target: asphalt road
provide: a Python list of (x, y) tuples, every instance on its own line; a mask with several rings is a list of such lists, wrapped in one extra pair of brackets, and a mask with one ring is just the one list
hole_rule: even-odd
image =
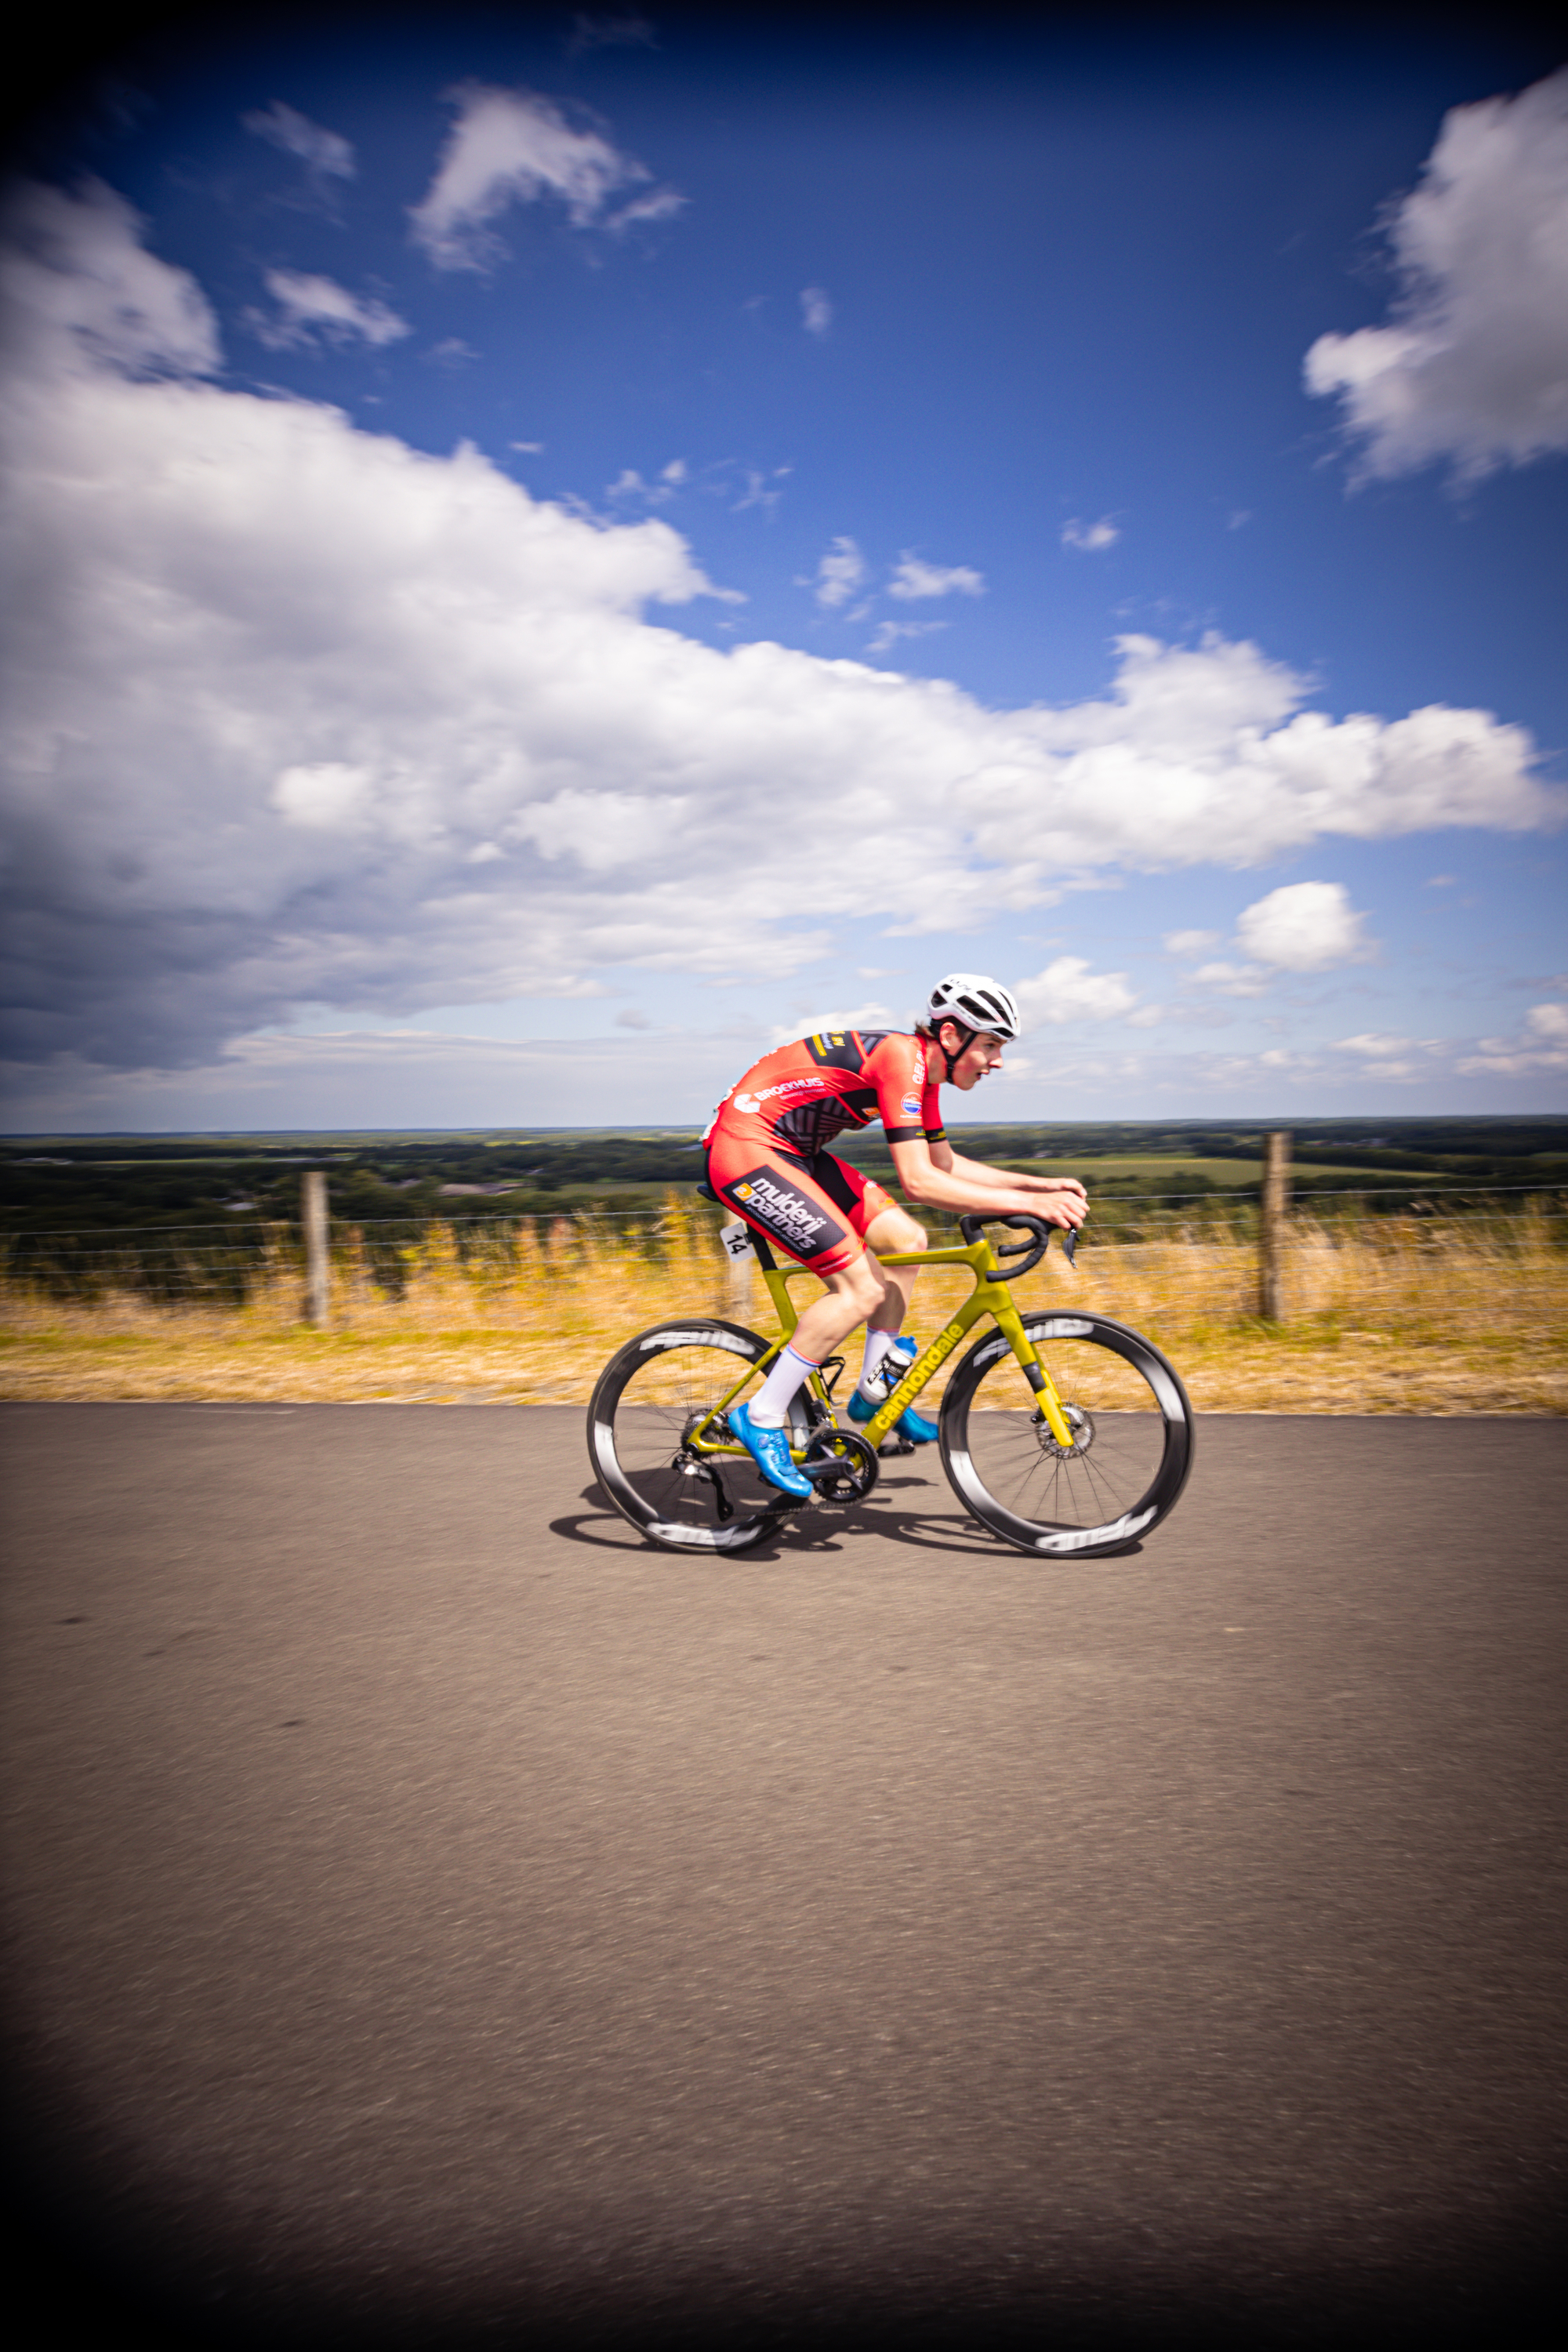
[(1559, 2269), (1567, 2116), (1563, 1732), (1568, 1423), (1225, 1418), (1203, 1423), (1195, 1475), (1173, 1518), (1129, 1559), (1042, 1566), (974, 1530), (925, 1456), (900, 1463), (863, 1512), (814, 1515), (772, 1549), (731, 1562), (648, 1550), (595, 1496), (575, 1409), (26, 1406), (5, 1409), (9, 1969), (23, 2168), (56, 2317), (77, 2292), (155, 2303), (165, 2336), (220, 2344), (1193, 2343), (1528, 2341)]

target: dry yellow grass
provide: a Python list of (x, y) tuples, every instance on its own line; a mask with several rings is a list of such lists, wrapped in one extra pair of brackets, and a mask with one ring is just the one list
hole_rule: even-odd
[[(760, 1280), (748, 1266), (738, 1280), (717, 1249), (710, 1226), (671, 1200), (658, 1234), (605, 1223), (590, 1234), (566, 1222), (510, 1240), (437, 1228), (402, 1255), (404, 1293), (395, 1298), (377, 1284), (361, 1239), (351, 1236), (335, 1254), (331, 1328), (318, 1332), (301, 1325), (299, 1267), (279, 1249), (245, 1307), (153, 1305), (127, 1283), (106, 1282), (93, 1300), (60, 1303), (15, 1279), (0, 1286), (0, 1395), (12, 1400), (221, 1400), (584, 1402), (607, 1357), (627, 1337), (670, 1314), (724, 1313), (767, 1332), (773, 1318)], [(1149, 1333), (1178, 1366), (1200, 1411), (1568, 1413), (1568, 1263), (1562, 1218), (1537, 1213), (1494, 1220), (1365, 1219), (1330, 1226), (1300, 1220), (1291, 1230), (1287, 1324), (1271, 1329), (1249, 1318), (1255, 1263), (1244, 1220), (1217, 1217), (1158, 1240), (1087, 1244), (1074, 1276), (1055, 1253), (1018, 1287), (1026, 1307), (1080, 1301)], [(968, 1288), (965, 1274), (924, 1276), (913, 1326), (929, 1335)]]

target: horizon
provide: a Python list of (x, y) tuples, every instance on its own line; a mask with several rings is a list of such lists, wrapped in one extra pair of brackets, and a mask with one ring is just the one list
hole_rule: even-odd
[[(490, 1124), (447, 1128), (302, 1128), (0, 1131), (0, 1144), (69, 1141), (113, 1142), (297, 1140), (351, 1141), (370, 1139), (387, 1142), (495, 1138), (525, 1139), (551, 1136), (690, 1137), (700, 1132), (692, 1123), (615, 1125), (581, 1123), (557, 1126), (504, 1126)], [(1357, 1113), (1314, 1117), (1300, 1113), (1247, 1115), (1240, 1118), (1172, 1117), (1162, 1119), (1070, 1119), (1042, 1116), (1011, 1119), (946, 1120), (945, 1124), (996, 1129), (1152, 1128), (1163, 1131), (1179, 1129), (1275, 1131), (1356, 1125), (1387, 1127), (1561, 1125), (1568, 1129), (1568, 1113), (1525, 1109), (1509, 1113)], [(860, 1136), (874, 1145), (879, 1140), (874, 1125), (841, 1139), (851, 1146)]]

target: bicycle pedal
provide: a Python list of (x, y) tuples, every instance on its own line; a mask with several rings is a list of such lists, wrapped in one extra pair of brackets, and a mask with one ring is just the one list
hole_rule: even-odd
[(879, 1458), (890, 1458), (912, 1454), (918, 1450), (913, 1443), (895, 1433), (883, 1439), (878, 1450)]

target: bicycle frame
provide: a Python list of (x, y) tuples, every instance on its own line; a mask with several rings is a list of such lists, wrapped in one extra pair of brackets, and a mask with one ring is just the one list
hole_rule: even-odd
[[(875, 1451), (947, 1359), (983, 1317), (991, 1316), (1008, 1341), (1056, 1443), (1069, 1454), (1075, 1442), (1054, 1382), (1024, 1329), (1022, 1318), (989, 1242), (983, 1236), (976, 1244), (919, 1252), (878, 1254), (878, 1263), (888, 1267), (967, 1265), (973, 1274), (974, 1286), (948, 1323), (909, 1368), (896, 1388), (858, 1433)], [(809, 1271), (800, 1266), (781, 1267), (760, 1247), (755, 1249), (763, 1280), (783, 1328), (779, 1340), (746, 1371), (688, 1441), (698, 1452), (724, 1453), (737, 1449), (707, 1440), (708, 1426), (728, 1408), (756, 1371), (767, 1369), (794, 1333), (799, 1319), (787, 1288), (791, 1276)], [(831, 1411), (831, 1400), (818, 1372), (811, 1374), (808, 1386), (820, 1402)]]

